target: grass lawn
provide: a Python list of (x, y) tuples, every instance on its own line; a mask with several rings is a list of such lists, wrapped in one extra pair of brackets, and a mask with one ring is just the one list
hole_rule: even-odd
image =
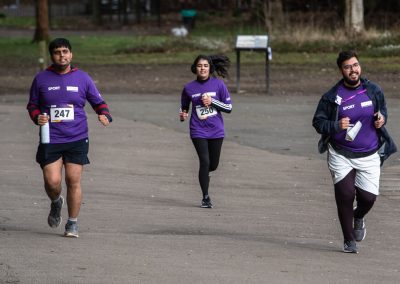
[[(178, 38), (169, 34), (132, 36), (113, 35), (109, 36), (102, 35), (100, 30), (98, 36), (69, 36), (74, 51), (74, 62), (87, 65), (132, 64), (175, 64), (191, 62), (197, 54), (223, 54), (228, 55), (234, 65), (236, 58), (234, 47), (237, 34), (264, 34), (260, 28), (247, 26), (240, 22), (236, 22), (231, 25), (225, 24), (213, 26), (207, 21), (200, 21), (190, 35), (184, 38)], [(355, 49), (359, 52), (361, 62), (381, 71), (398, 71), (400, 66), (400, 31), (382, 31), (372, 30), (368, 31), (361, 37), (349, 39), (341, 30), (330, 31), (313, 28), (296, 26), (288, 28), (281, 32), (276, 32), (270, 36), (270, 42), (273, 52), (273, 65), (286, 65), (320, 67), (334, 65), (338, 51), (345, 49)], [(4, 66), (26, 66), (38, 64), (39, 48), (37, 44), (31, 42), (32, 38), (24, 37), (10, 37), (0, 36), (0, 60)], [(0, 18), (0, 25), (4, 27), (15, 27), (24, 28), (33, 26), (35, 21), (31, 18), (7, 18)], [(265, 54), (261, 52), (241, 52), (241, 64), (265, 64)]]

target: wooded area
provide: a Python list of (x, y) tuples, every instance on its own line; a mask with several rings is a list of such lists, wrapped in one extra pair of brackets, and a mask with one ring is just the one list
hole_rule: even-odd
[(331, 0), (227, 0), (171, 0), (167, 1), (155, 0), (91, 0), (81, 1), (71, 0), (67, 1), (59, 0), (0, 0), (0, 7), (3, 7), (3, 13), (11, 11), (11, 6), (14, 12), (31, 6), (35, 7), (37, 22), (35, 37), (35, 41), (47, 39), (49, 26), (52, 22), (52, 18), (66, 16), (83, 16), (92, 19), (92, 25), (99, 27), (112, 24), (116, 26), (139, 25), (150, 21), (157, 23), (160, 28), (166, 22), (162, 20), (174, 13), (178, 16), (183, 9), (195, 10), (198, 16), (217, 17), (223, 15), (224, 18), (241, 19), (245, 24), (258, 26), (268, 33), (278, 32), (289, 26), (300, 25), (331, 29), (343, 28), (348, 35), (358, 35), (363, 33), (366, 28), (375, 28), (379, 30), (393, 29), (400, 26), (400, 20), (398, 16), (400, 9), (400, 0), (341, 0), (337, 1)]

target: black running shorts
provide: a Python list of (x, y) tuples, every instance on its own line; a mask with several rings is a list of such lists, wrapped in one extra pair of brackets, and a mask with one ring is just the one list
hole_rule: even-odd
[(63, 163), (71, 163), (83, 165), (90, 163), (88, 158), (89, 144), (89, 138), (84, 139), (68, 143), (50, 144), (39, 144), (36, 156), (36, 160), (40, 165), (42, 169), (47, 165), (52, 163), (56, 161), (61, 158), (63, 159)]

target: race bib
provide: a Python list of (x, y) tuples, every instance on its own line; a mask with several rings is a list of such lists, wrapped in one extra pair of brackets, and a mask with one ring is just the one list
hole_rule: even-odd
[(50, 114), (51, 122), (74, 121), (74, 108), (71, 104), (71, 106), (65, 107), (51, 107), (50, 110)]
[(203, 120), (208, 118), (209, 117), (217, 115), (217, 111), (214, 107), (210, 106), (207, 107), (203, 106), (197, 106), (196, 108), (196, 112), (199, 119)]

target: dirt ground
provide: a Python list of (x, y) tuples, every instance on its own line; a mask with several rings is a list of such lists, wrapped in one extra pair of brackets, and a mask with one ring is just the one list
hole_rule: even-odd
[[(101, 92), (105, 94), (179, 94), (184, 84), (194, 78), (189, 69), (190, 63), (186, 65), (182, 64), (172, 65), (155, 65), (147, 66), (137, 65), (77, 66), (88, 73), (93, 78)], [(320, 95), (328, 89), (340, 77), (336, 69), (314, 68), (286, 66), (275, 66), (272, 60), (271, 65), (269, 82), (270, 86), (268, 95), (272, 96), (293, 95)], [(34, 67), (22, 68), (12, 67), (8, 68), (0, 67), (0, 94), (21, 94), (28, 93), (33, 77), (38, 70)], [(266, 95), (266, 83), (264, 65), (241, 65), (241, 71), (240, 90), (242, 95), (255, 94)], [(379, 83), (387, 96), (395, 96), (400, 88), (397, 84), (400, 78), (400, 72), (387, 73), (377, 72), (365, 69), (364, 74), (370, 79)], [(236, 92), (236, 65), (230, 67), (230, 75), (226, 80), (230, 92)]]

